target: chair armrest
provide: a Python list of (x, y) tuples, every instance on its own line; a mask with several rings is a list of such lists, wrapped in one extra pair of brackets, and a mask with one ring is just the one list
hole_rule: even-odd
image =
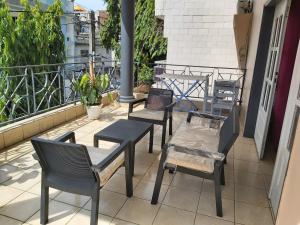
[(138, 99), (133, 101), (129, 103), (129, 112), (130, 114), (133, 110), (133, 106), (139, 103), (147, 101), (147, 98), (141, 98), (143, 99)]
[(69, 140), (71, 144), (72, 143), (76, 143), (75, 138), (75, 133), (73, 132), (68, 132), (63, 135), (55, 139), (55, 141), (61, 142), (65, 142)]
[(179, 152), (180, 152), (192, 155), (199, 156), (211, 159), (218, 161), (224, 161), (225, 157), (226, 156), (222, 153), (216, 152), (212, 152), (200, 149), (194, 149), (178, 146), (172, 145), (170, 145), (174, 147), (174, 151)]
[(122, 152), (126, 150), (126, 147), (128, 150), (129, 142), (122, 142), (115, 150), (104, 159), (98, 164), (96, 165), (94, 165), (90, 168), (95, 172), (100, 172), (102, 171), (114, 161)]
[(218, 120), (224, 120), (225, 118), (226, 117), (211, 114), (199, 112), (197, 111), (191, 111), (188, 113), (187, 122), (189, 123), (191, 122), (191, 118), (194, 116), (201, 117), (209, 119)]

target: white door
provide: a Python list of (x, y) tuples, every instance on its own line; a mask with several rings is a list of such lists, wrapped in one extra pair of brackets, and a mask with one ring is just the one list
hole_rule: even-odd
[(289, 96), (286, 109), (280, 140), (278, 150), (277, 156), (274, 169), (269, 196), (274, 214), (277, 215), (277, 212), (286, 175), (288, 165), (290, 156), (290, 152), (292, 148), (295, 131), (297, 123), (297, 118), (299, 118), (300, 110), (300, 43), (298, 49), (293, 75), (290, 88)]
[(283, 37), (284, 29), (286, 23), (287, 1), (283, 0), (278, 3), (275, 10), (274, 19), (271, 37), (266, 69), (264, 79), (262, 92), (258, 114), (255, 132), (254, 137), (259, 157), (263, 158), (266, 141), (270, 119), (273, 103), (278, 73), (281, 51), (282, 41)]

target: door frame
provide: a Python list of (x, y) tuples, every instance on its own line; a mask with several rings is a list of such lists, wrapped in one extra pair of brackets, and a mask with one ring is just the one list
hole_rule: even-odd
[[(284, 40), (286, 33), (287, 24), (289, 12), (289, 10), (292, 0), (269, 0), (265, 5), (265, 7), (274, 7), (274, 11), (273, 18), (271, 26), (271, 33), (273, 30), (276, 9), (277, 5), (283, 2), (286, 2), (285, 11), (283, 16), (282, 27), (282, 33), (279, 42), (279, 48), (277, 62), (276, 68), (277, 72), (278, 72), (281, 60), (284, 41)], [(272, 113), (272, 109), (271, 102), (273, 106), (274, 101), (275, 93), (277, 82), (277, 78), (273, 78), (276, 79), (275, 84), (274, 82), (275, 87), (273, 87), (274, 90), (271, 96), (269, 96), (270, 105), (268, 110), (267, 115), (268, 122), (266, 123), (265, 132), (265, 137), (263, 137), (263, 146), (260, 154), (257, 149), (257, 152), (258, 156), (261, 160), (263, 158), (266, 146), (265, 142), (266, 142), (267, 137), (270, 124), (270, 118)], [(268, 62), (270, 55), (271, 41), (272, 33), (268, 44), (267, 53), (267, 61), (266, 61), (264, 74), (262, 80), (261, 87), (261, 92), (260, 97), (258, 101), (258, 106), (257, 110), (255, 127), (254, 134), (255, 136), (257, 122), (259, 111), (261, 107), (262, 96), (263, 94), (264, 84), (266, 73), (266, 67), (268, 66)]]
[(299, 117), (300, 113), (300, 58), (300, 44), (298, 48), (291, 85), (285, 115), (281, 134), (279, 144), (278, 151), (275, 164), (270, 188), (269, 193), (269, 197), (271, 201), (272, 211), (276, 218), (278, 211), (284, 183), (286, 176), (290, 158), (291, 151), (293, 146), (293, 143), (295, 132), (297, 125), (296, 123)]

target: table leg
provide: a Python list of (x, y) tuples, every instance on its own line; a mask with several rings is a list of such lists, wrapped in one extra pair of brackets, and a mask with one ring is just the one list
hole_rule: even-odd
[(149, 153), (153, 153), (153, 142), (154, 130), (154, 126), (153, 124), (150, 130), (150, 134), (149, 147)]
[(129, 145), (127, 149), (125, 151), (125, 169), (126, 187), (127, 197), (132, 197), (133, 193), (133, 185), (131, 169), (132, 165), (131, 164), (131, 146)]
[(98, 138), (94, 137), (94, 147), (99, 147), (99, 142)]
[(130, 145), (130, 165), (131, 175), (134, 176), (134, 172), (135, 158), (135, 145), (136, 144), (132, 143)]

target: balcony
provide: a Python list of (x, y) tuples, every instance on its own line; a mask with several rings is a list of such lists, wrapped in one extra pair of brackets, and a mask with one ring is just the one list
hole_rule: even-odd
[[(205, 225), (218, 224), (222, 225), (253, 224), (260, 224), (269, 225), (273, 224), (267, 196), (274, 162), (270, 155), (263, 161), (258, 160), (253, 140), (240, 137), (228, 156), (228, 161), (225, 167), (225, 176), (226, 184), (222, 189), (224, 217), (220, 219), (215, 216), (214, 187), (210, 181), (177, 172), (173, 174), (166, 173), (160, 195), (159, 204), (155, 205), (150, 204), (154, 184), (159, 160), (161, 132), (161, 127), (155, 127), (154, 135), (154, 154), (147, 153), (148, 145), (148, 135), (139, 142), (136, 147), (136, 163), (135, 167), (136, 173), (133, 179), (134, 193), (133, 198), (126, 198), (125, 191), (124, 172), (121, 167), (100, 192), (100, 207), (99, 224), (186, 224)], [(0, 204), (0, 224), (39, 224), (40, 196), (40, 184), (41, 170), (39, 164), (32, 157), (33, 150), (29, 139), (6, 149), (0, 153), (0, 191), (1, 195)], [(50, 189), (50, 199), (49, 224), (90, 224), (90, 201), (88, 197), (70, 194)], [(81, 117), (37, 135), (48, 139), (52, 139), (68, 131), (74, 131), (78, 142), (87, 145), (92, 145), (93, 134), (121, 118), (127, 118), (127, 108), (119, 106), (114, 108), (108, 107), (99, 120), (89, 121), (85, 115)], [(185, 112), (175, 112), (174, 117), (174, 131), (187, 116)], [(99, 143), (103, 146), (110, 146), (107, 142)]]

